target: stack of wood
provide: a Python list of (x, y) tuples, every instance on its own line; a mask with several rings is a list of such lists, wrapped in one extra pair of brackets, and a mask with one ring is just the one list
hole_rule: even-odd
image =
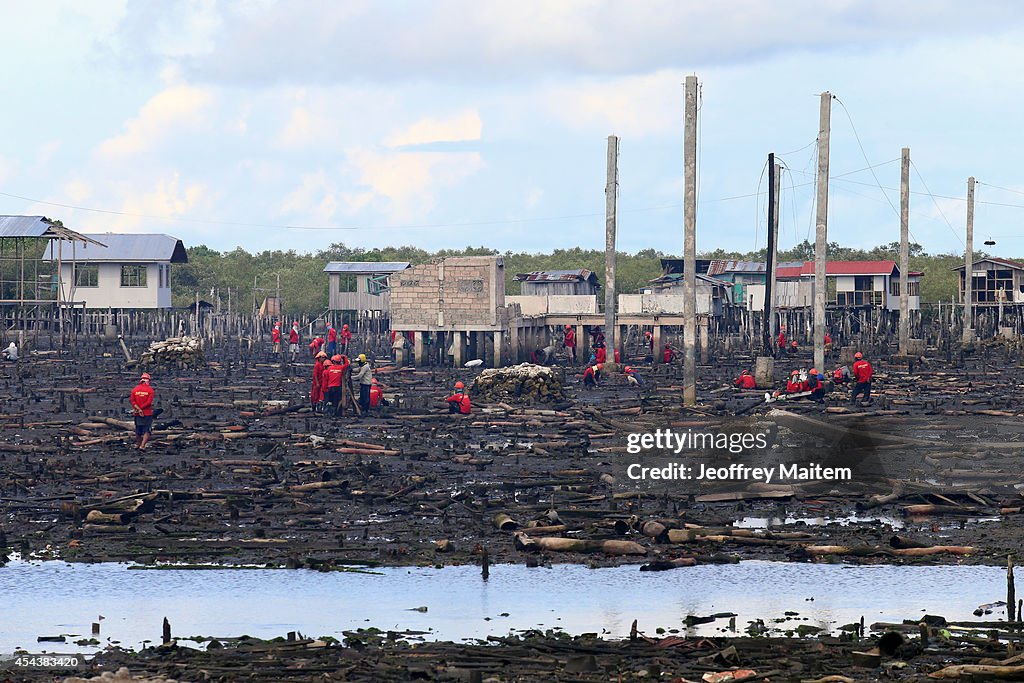
[(472, 385), (472, 394), (486, 400), (502, 401), (507, 400), (528, 402), (541, 401), (560, 401), (564, 399), (564, 389), (561, 375), (551, 368), (527, 363), (505, 368), (488, 369), (481, 372)]
[(201, 366), (205, 363), (201, 340), (197, 337), (175, 337), (151, 343), (149, 347), (139, 358), (138, 364), (145, 369), (165, 367), (196, 367)]

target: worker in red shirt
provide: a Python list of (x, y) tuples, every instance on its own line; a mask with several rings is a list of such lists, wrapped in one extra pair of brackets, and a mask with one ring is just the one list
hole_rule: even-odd
[(298, 347), (300, 339), (298, 321), (295, 321), (290, 332), (289, 339), (289, 350), (291, 354), (291, 362), (296, 362), (298, 351)]
[(337, 332), (331, 323), (327, 323), (327, 341), (326, 352), (328, 356), (332, 356), (338, 353), (337, 338)]
[(321, 351), (317, 353), (313, 368), (311, 393), (310, 395), (312, 407), (315, 413), (323, 400), (325, 389), (322, 383), (323, 382), (324, 362), (327, 358), (326, 352)]
[(777, 347), (780, 352), (784, 352), (786, 349), (786, 333), (785, 335), (786, 327), (782, 325), (777, 339)]
[(281, 348), (281, 332), (279, 323), (275, 323), (271, 333), (273, 349), (273, 354), (279, 359)]
[(750, 374), (749, 370), (744, 369), (734, 383), (738, 387), (742, 389), (756, 389), (756, 382), (754, 377)]
[(851, 395), (851, 403), (856, 403), (858, 396), (863, 393), (865, 402), (870, 403), (871, 383), (873, 373), (873, 369), (870, 363), (863, 359), (863, 353), (857, 352), (854, 357), (855, 361), (852, 367), (852, 373), (855, 381), (855, 385)]
[(349, 345), (353, 337), (348, 324), (343, 324), (342, 330), (340, 334), (340, 349), (343, 354), (347, 354), (349, 349)]
[(325, 342), (323, 338), (318, 335), (311, 341), (309, 345), (309, 349), (311, 356), (315, 359), (322, 350)]
[(603, 364), (606, 360), (607, 354), (605, 346), (603, 344), (595, 349), (595, 358), (597, 364)]
[(445, 399), (449, 407), (449, 413), (456, 413), (466, 415), (471, 414), (471, 402), (467, 393), (465, 393), (465, 384), (459, 380), (455, 384), (455, 393)]
[(824, 336), (824, 340), (825, 352), (827, 354), (831, 353), (832, 349), (833, 340), (829, 333), (826, 331)]
[(799, 370), (793, 370), (787, 383), (786, 389), (786, 393), (789, 394), (801, 393), (806, 391), (806, 383), (801, 379)]
[(654, 349), (654, 342), (653, 333), (650, 331), (644, 331), (644, 342), (647, 346), (649, 348), (649, 352), (653, 359)]
[(388, 405), (383, 394), (383, 387), (379, 384), (377, 379), (373, 378), (370, 390), (370, 407), (375, 408), (382, 405)]
[(585, 388), (590, 389), (597, 387), (601, 376), (602, 365), (598, 363), (593, 365), (588, 365), (583, 373), (582, 380)]
[(563, 345), (566, 350), (572, 364), (574, 365), (576, 361), (576, 337), (574, 329), (571, 325), (566, 325), (565, 328)]
[(668, 364), (675, 360), (677, 354), (668, 343), (665, 343), (663, 351), (663, 363)]
[(810, 398), (817, 402), (823, 401), (825, 391), (825, 387), (822, 380), (823, 378), (818, 372), (816, 368), (812, 368), (809, 372), (805, 384), (805, 391), (811, 391)]
[(343, 390), (342, 386), (345, 372), (348, 367), (348, 363), (343, 356), (335, 354), (330, 360), (330, 365), (325, 364), (325, 368), (327, 395), (327, 400), (332, 407), (332, 412), (334, 416), (344, 416), (345, 408), (343, 404)]
[(130, 394), (130, 403), (133, 409), (135, 425), (137, 449), (144, 450), (152, 435), (153, 412), (153, 405), (155, 398), (155, 392), (150, 384), (151, 376), (147, 373), (142, 373), (138, 385), (134, 387)]
[(791, 355), (797, 354), (799, 350), (798, 344), (796, 340), (790, 341), (790, 346), (789, 350)]

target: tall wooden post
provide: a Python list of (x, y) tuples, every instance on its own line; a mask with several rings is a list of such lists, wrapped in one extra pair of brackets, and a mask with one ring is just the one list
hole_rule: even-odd
[(909, 196), (910, 149), (905, 147), (901, 151), (901, 180), (900, 199), (901, 203), (900, 218), (900, 260), (899, 267), (900, 271), (899, 330), (899, 354), (905, 357), (908, 353), (910, 330), (909, 307)]
[(762, 325), (762, 348), (765, 355), (772, 355), (772, 341), (774, 337), (774, 331), (772, 322), (774, 317), (774, 300), (776, 241), (778, 232), (777, 223), (777, 213), (775, 209), (777, 201), (776, 182), (776, 174), (777, 170), (774, 159), (774, 153), (769, 153), (768, 158), (769, 178), (768, 225), (766, 267), (766, 284), (764, 296), (764, 319)]
[(695, 239), (696, 219), (696, 144), (697, 122), (697, 94), (698, 84), (696, 76), (687, 76), (685, 81), (684, 140), (684, 263), (683, 286), (684, 346), (683, 405), (688, 406), (696, 405), (696, 243)]
[(974, 215), (975, 180), (973, 176), (968, 178), (967, 198), (966, 238), (964, 288), (964, 317), (962, 338), (965, 343), (973, 340), (973, 241)]
[(826, 297), (827, 284), (826, 275), (827, 227), (829, 163), (831, 93), (826, 91), (820, 95), (820, 118), (818, 146), (817, 195), (816, 222), (815, 262), (813, 331), (814, 363), (818, 369), (824, 368), (825, 359), (824, 348)]
[(605, 279), (605, 321), (604, 330), (609, 359), (614, 361), (614, 350), (618, 348), (618, 336), (615, 320), (616, 289), (615, 285), (616, 241), (616, 218), (618, 176), (617, 172), (618, 140), (617, 136), (609, 136), (607, 150), (606, 212)]

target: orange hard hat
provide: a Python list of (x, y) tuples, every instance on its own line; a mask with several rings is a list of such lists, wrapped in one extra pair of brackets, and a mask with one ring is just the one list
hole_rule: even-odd
[(861, 359), (863, 358), (863, 354), (860, 352), (856, 352), (854, 358), (857, 359)]
[(791, 346), (797, 346), (797, 341), (793, 340), (791, 343)]
[(372, 384), (376, 385), (378, 384), (378, 380), (375, 378), (372, 379)]
[(337, 354), (333, 356), (332, 355), (331, 360), (335, 362), (341, 362), (343, 357), (339, 354)]
[(791, 372), (791, 376), (794, 376), (799, 375), (799, 370), (794, 370)]
[(464, 383), (461, 381), (457, 381), (454, 385), (456, 389), (461, 389), (465, 387)]
[(298, 326), (299, 324), (299, 322), (297, 321), (293, 321), (293, 326)]
[(571, 330), (572, 326), (570, 325), (565, 325), (565, 329), (567, 330)]
[(316, 356), (317, 358), (324, 357), (322, 358), (327, 358), (327, 356), (326, 352), (322, 351), (319, 351)]
[(631, 372), (632, 368), (630, 366), (626, 366), (624, 369), (624, 372), (629, 373), (627, 372)]
[(149, 373), (143, 373), (140, 378), (140, 380), (144, 381), (148, 381), (152, 378), (151, 377)]
[(603, 368), (603, 364), (599, 363), (595, 366), (598, 369), (596, 370), (600, 370)]
[(343, 329), (348, 329), (349, 325), (347, 324), (343, 324)]
[(745, 369), (741, 371), (741, 375), (746, 375), (750, 374), (749, 371), (750, 370)]
[(328, 359), (323, 362), (324, 367), (333, 365), (332, 361), (329, 359)]
[(816, 368), (812, 368), (810, 371), (810, 374), (815, 375), (819, 374), (818, 373)]

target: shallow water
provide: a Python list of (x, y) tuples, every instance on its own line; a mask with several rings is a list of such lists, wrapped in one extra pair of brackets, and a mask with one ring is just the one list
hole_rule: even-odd
[[(637, 566), (591, 569), (574, 564), (532, 569), (519, 565), (494, 565), (487, 583), (481, 580), (479, 567), (387, 568), (378, 575), (266, 569), (186, 570), (129, 570), (125, 564), (70, 564), (59, 562), (13, 562), (0, 569), (4, 622), (0, 635), (0, 656), (20, 647), (36, 652), (89, 652), (117, 640), (123, 647), (140, 647), (144, 640), (159, 641), (163, 617), (168, 617), (175, 637), (248, 635), (269, 638), (295, 630), (312, 637), (329, 635), (342, 639), (341, 631), (373, 626), (383, 629), (428, 631), (427, 639), (459, 640), (506, 634), (515, 629), (560, 627), (571, 633), (596, 632), (612, 637), (627, 637), (633, 618), (651, 636), (659, 626), (689, 634), (716, 634), (728, 627), (728, 618), (686, 630), (685, 616), (735, 611), (740, 634), (750, 620), (761, 619), (781, 632), (805, 623), (833, 630), (864, 617), (867, 623), (915, 618), (927, 612), (952, 619), (972, 619), (974, 607), (1000, 599), (1005, 591), (1005, 568), (977, 566), (858, 566), (750, 561), (734, 565), (693, 567), (663, 572), (639, 572)], [(100, 646), (78, 648), (72, 641), (90, 637), (91, 625), (102, 614)], [(36, 642), (36, 637), (70, 634), (67, 644)], [(788, 610), (800, 614), (778, 624)], [(986, 619), (1006, 618), (1001, 609)]]

